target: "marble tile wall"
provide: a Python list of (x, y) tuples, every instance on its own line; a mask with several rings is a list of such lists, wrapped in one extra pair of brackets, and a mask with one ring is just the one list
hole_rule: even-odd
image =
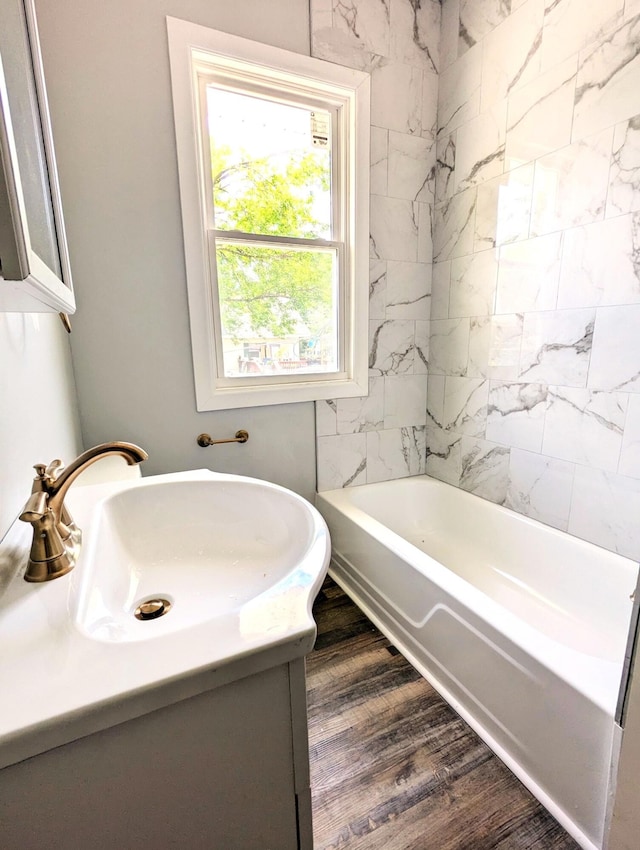
[[(426, 456), (427, 374), (432, 264), (432, 228), (435, 194), (436, 130), (441, 5), (439, 0), (311, 0), (312, 52), (314, 56), (371, 73), (372, 94), (371, 107), (370, 300), (370, 373), (368, 397), (316, 402), (318, 481), (319, 490), (369, 483), (424, 473)], [(495, 129), (487, 121), (485, 146), (491, 146)]]
[(636, 0), (444, 0), (442, 9), (431, 305), (426, 470), (429, 474), (607, 548), (640, 560), (640, 3)]

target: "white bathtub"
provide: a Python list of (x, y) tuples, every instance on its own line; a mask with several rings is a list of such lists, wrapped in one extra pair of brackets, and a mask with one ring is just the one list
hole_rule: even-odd
[(319, 493), (316, 505), (328, 523), (334, 548), (330, 573), (400, 650), (491, 747), (585, 849), (602, 848), (610, 789), (620, 740), (615, 719), (638, 571), (636, 563), (428, 477), (420, 477)]

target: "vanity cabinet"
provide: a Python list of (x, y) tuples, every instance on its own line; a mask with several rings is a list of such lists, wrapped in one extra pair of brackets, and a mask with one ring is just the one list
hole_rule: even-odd
[(46, 90), (33, 0), (3, 0), (0, 33), (0, 311), (74, 312), (75, 306)]
[(36, 850), (57, 847), (67, 850), (119, 850), (123, 848), (188, 848), (192, 850), (313, 850), (307, 733), (304, 660), (299, 658), (111, 727), (0, 770), (0, 830), (2, 850)]

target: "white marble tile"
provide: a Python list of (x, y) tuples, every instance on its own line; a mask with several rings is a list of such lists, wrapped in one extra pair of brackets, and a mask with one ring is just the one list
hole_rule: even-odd
[(434, 213), (433, 255), (436, 262), (471, 253), (473, 248), (475, 214), (476, 206), (476, 189), (472, 188), (453, 196), (450, 200), (436, 206)]
[(531, 222), (531, 235), (536, 236), (602, 219), (605, 209), (613, 135), (613, 127), (539, 159), (535, 163), (534, 189)]
[(461, 444), (463, 437), (436, 427), (428, 427), (426, 434), (427, 446), (426, 471), (428, 475), (455, 486), (459, 486), (461, 471)]
[(366, 483), (367, 434), (352, 434), (350, 435), (324, 436), (318, 437), (317, 444), (318, 491), (337, 489)]
[(445, 380), (443, 404), (440, 424), (444, 429), (463, 435), (478, 437), (484, 437), (486, 428), (489, 391), (489, 382), (482, 379), (472, 379), (461, 377), (448, 377)]
[(371, 78), (371, 123), (376, 126), (409, 134), (420, 134), (422, 127), (422, 70), (411, 66), (384, 60), (373, 70)]
[(389, 261), (387, 265), (386, 312), (386, 318), (397, 319), (428, 320), (430, 315), (431, 276), (432, 272), (431, 265), (405, 262)]
[(620, 474), (640, 479), (640, 394), (629, 394), (627, 416), (625, 422), (621, 453), (618, 469)]
[(498, 273), (498, 252), (493, 250), (483, 251), (457, 258), (451, 261), (451, 275), (449, 309), (449, 318), (455, 318), (469, 316), (484, 316), (492, 314), (494, 310), (497, 277)]
[(614, 130), (613, 153), (610, 171), (606, 210), (606, 218), (622, 214), (640, 210), (640, 114), (629, 120), (617, 125)]
[(527, 451), (512, 449), (510, 454), (509, 475), (509, 483), (505, 505), (519, 513), (564, 531), (568, 526), (575, 468), (573, 464)]
[(451, 270), (451, 261), (445, 261), (433, 264), (433, 271), (431, 297), (431, 319), (444, 319), (449, 317), (449, 305)]
[(433, 203), (435, 191), (432, 148), (436, 143), (424, 138), (390, 131), (388, 143), (388, 187), (387, 194), (391, 197)]
[(316, 426), (316, 436), (328, 436), (337, 434), (337, 400), (320, 400), (315, 402)]
[(370, 129), (370, 153), (371, 157), (370, 170), (370, 194), (386, 195), (388, 183), (388, 145), (389, 131), (385, 129), (372, 126)]
[(454, 178), (456, 143), (457, 132), (447, 136), (438, 137), (436, 147), (435, 199), (436, 203), (441, 203), (448, 200), (452, 197), (454, 190)]
[(441, 73), (439, 78), (438, 111), (438, 135), (450, 135), (452, 131), (479, 114), (480, 110), (481, 77), (482, 63), (482, 45), (478, 45), (469, 50)]
[(470, 323), (468, 317), (459, 319), (431, 320), (430, 350), (430, 374), (438, 374), (464, 376), (466, 374), (469, 346), (469, 327)]
[(406, 427), (367, 433), (367, 483), (390, 480), (424, 473), (426, 448), (425, 429)]
[(484, 440), (463, 437), (461, 445), (461, 468), (460, 487), (465, 490), (490, 501), (503, 505), (506, 499), (509, 479), (509, 465), (510, 449)]
[(440, 44), (440, 70), (441, 72), (447, 68), (457, 59), (457, 55), (459, 32), (459, 14), (460, 0), (443, 0), (442, 5), (441, 23)]
[(527, 0), (484, 39), (482, 69), (481, 110), (485, 111), (490, 105), (501, 101), (519, 87), (533, 80), (539, 72), (542, 37), (543, 0)]
[(412, 0), (391, 0), (391, 54), (392, 58), (410, 65), (425, 68), (436, 74), (439, 67), (439, 42), (441, 7), (438, 0), (423, 0), (417, 3)]
[(467, 373), (468, 377), (480, 377), (508, 381), (516, 381), (518, 377), (524, 317), (520, 314), (471, 318), (469, 345), (469, 358)]
[(423, 374), (414, 375), (393, 376), (378, 380), (384, 380), (384, 429), (390, 429), (411, 426), (420, 427), (426, 425), (427, 391), (427, 382)]
[(535, 164), (531, 163), (486, 182), (478, 187), (477, 205), (474, 229), (474, 250), (483, 250), (507, 243), (527, 238), (529, 233)]
[(548, 388), (542, 384), (521, 384), (491, 381), (489, 394), (486, 433), (486, 439), (512, 447), (534, 451), (541, 451), (548, 399)]
[(367, 0), (333, 0), (333, 27), (343, 35), (347, 43), (356, 51), (364, 50), (379, 55), (390, 56), (390, 0), (377, 0), (373, 4)]
[(545, 70), (577, 52), (600, 37), (617, 22), (623, 10), (624, 0), (546, 0), (545, 5), (544, 29), (542, 49), (542, 65)]
[(602, 390), (620, 390), (636, 393), (640, 392), (640, 322), (640, 305), (625, 305), (627, 306), (601, 307), (597, 309), (588, 385), (590, 388)]
[(522, 339), (520, 366), (520, 377), (528, 381), (537, 381), (569, 387), (586, 387), (593, 336), (595, 310), (591, 309), (532, 313), (525, 314)]
[(369, 320), (384, 320), (386, 317), (386, 297), (387, 275), (387, 261), (372, 259), (370, 263), (369, 290)]
[(628, 557), (636, 561), (640, 560), (640, 524), (637, 519), (640, 514), (640, 480), (582, 466), (576, 466), (573, 495), (568, 531), (572, 534)]
[(322, 28), (331, 28), (333, 24), (332, 12), (333, 6), (332, 0), (310, 0), (310, 24), (312, 33)]
[(554, 233), (546, 236), (506, 245), (500, 248), (498, 279), (496, 301), (496, 314), (552, 310), (556, 308), (562, 251), (562, 233)]
[(408, 320), (395, 320), (387, 319), (381, 322), (377, 321), (370, 322), (370, 344), (369, 367), (371, 377), (376, 377), (395, 374), (413, 374), (415, 322)]
[(437, 132), (437, 113), (438, 91), (438, 75), (425, 70), (422, 79), (422, 136), (431, 139), (435, 139)]
[(427, 388), (427, 426), (431, 428), (444, 429), (444, 401), (446, 377), (442, 375), (430, 375)]
[(384, 402), (385, 378), (369, 378), (369, 395), (365, 397), (338, 399), (336, 403), (337, 407), (336, 416), (337, 434), (344, 434), (358, 433), (384, 428)]
[(367, 49), (364, 44), (353, 38), (350, 32), (334, 27), (327, 15), (323, 14), (313, 27), (311, 35), (311, 56), (369, 73), (386, 61), (382, 56)]
[(504, 164), (507, 102), (503, 101), (461, 126), (457, 131), (455, 156), (454, 189), (457, 192), (487, 180), (502, 173)]
[(418, 203), (418, 235), (417, 258), (419, 263), (433, 264), (433, 235), (434, 227), (433, 222), (434, 208), (432, 203)]
[[(469, 350), (469, 355), (466, 373), (469, 378), (488, 378), (489, 364), (492, 337), (492, 325), (493, 317), (489, 316), (470, 317)], [(517, 378), (517, 361), (516, 368), (510, 377)]]
[(511, 94), (508, 100), (508, 112), (505, 157), (506, 170), (514, 168), (570, 144), (577, 70), (578, 56), (574, 55)]
[(429, 354), (430, 332), (430, 321), (416, 321), (415, 326), (414, 359), (414, 373), (419, 375), (426, 376), (429, 370)]
[(511, 0), (484, 0), (480, 2), (476, 0), (460, 0), (459, 21), (458, 56), (460, 56), (470, 48), (480, 41), (508, 17), (511, 12)]
[(640, 302), (640, 211), (566, 231), (564, 235), (563, 255), (557, 307), (566, 308), (607, 305), (631, 304)]
[(579, 139), (637, 115), (639, 110), (638, 83), (640, 72), (640, 52), (637, 47), (640, 42), (640, 16), (625, 22), (613, 32), (609, 32), (595, 48), (589, 48), (581, 53), (577, 81), (572, 138)]
[(371, 249), (372, 257), (377, 259), (417, 261), (418, 237), (417, 205), (408, 200), (376, 196), (372, 196), (370, 203), (370, 219)]
[(616, 471), (618, 467), (628, 400), (627, 393), (598, 392), (567, 387), (554, 387), (550, 389), (542, 450), (543, 454), (596, 468)]
[(627, 20), (640, 14), (640, 0), (625, 0), (624, 12), (624, 16)]

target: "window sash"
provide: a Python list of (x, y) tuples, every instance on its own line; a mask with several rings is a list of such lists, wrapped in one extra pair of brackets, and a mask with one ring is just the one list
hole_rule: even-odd
[[(217, 383), (222, 387), (242, 387), (284, 384), (291, 384), (302, 381), (318, 382), (330, 379), (344, 380), (348, 377), (347, 362), (347, 304), (345, 279), (345, 246), (341, 243), (324, 240), (289, 237), (259, 236), (239, 232), (210, 230), (208, 236), (212, 304), (211, 311), (215, 349), (214, 369)], [(337, 278), (336, 283), (337, 362), (338, 366), (337, 370), (303, 373), (230, 377), (224, 375), (223, 338), (216, 256), (217, 239), (231, 244), (235, 243), (261, 247), (299, 248), (301, 250), (313, 250), (333, 253), (336, 257)]]

